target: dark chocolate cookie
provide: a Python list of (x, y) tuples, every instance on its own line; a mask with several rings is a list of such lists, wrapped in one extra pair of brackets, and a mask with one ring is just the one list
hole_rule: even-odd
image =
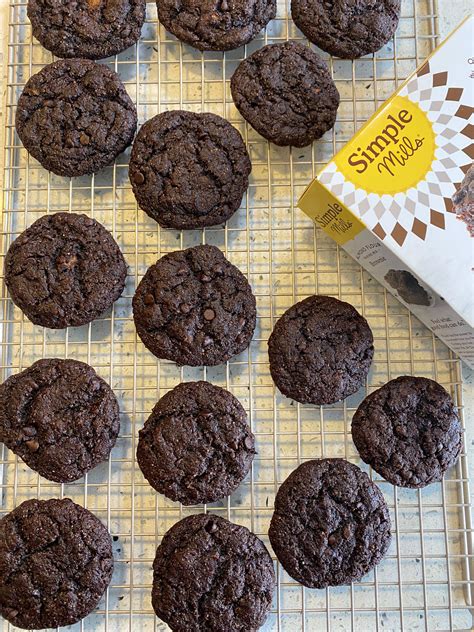
[(136, 43), (140, 36), (141, 29), (145, 19), (145, 0), (76, 0), (72, 2), (65, 0), (28, 0), (27, 14), (31, 22), (34, 37), (47, 49), (57, 56), (67, 58), (76, 57), (99, 59), (115, 55)]
[(86, 215), (60, 212), (53, 215), (46, 215), (37, 220), (14, 241), (7, 252), (4, 269), (5, 281), (13, 301), (34, 324), (57, 329), (89, 323), (106, 311), (122, 294), (127, 274), (127, 267), (119, 247), (109, 232), (99, 223)]
[(323, 50), (331, 54), (342, 58), (353, 59), (376, 51), (383, 47), (392, 37), (398, 25), (400, 14), (401, 0), (329, 0), (291, 0), (291, 11), (294, 22), (298, 27), (309, 39)]
[(95, 608), (110, 582), (113, 570), (112, 542), (109, 532), (99, 519), (86, 509), (67, 499), (27, 500), (0, 520), (0, 614), (14, 626), (29, 629), (40, 629), (71, 625), (85, 617)]
[(289, 308), (277, 322), (268, 341), (271, 376), (275, 383), (283, 394), (301, 403), (330, 404), (343, 399), (357, 391), (363, 384), (371, 365), (374, 351), (372, 333), (367, 322), (352, 305), (327, 296), (314, 295), (307, 298)]
[(169, 111), (156, 116), (144, 124), (138, 133), (133, 145), (129, 171), (131, 183), (140, 208), (163, 226), (180, 229), (200, 228), (225, 222), (239, 207), (247, 187), (251, 164), (243, 139), (237, 130), (224, 119), (211, 113), (198, 114), (184, 111)]
[(457, 218), (466, 224), (466, 228), (472, 238), (474, 235), (474, 163), (468, 171), (452, 199), (453, 203), (453, 209), (455, 212)]
[(432, 302), (430, 296), (425, 289), (418, 281), (412, 273), (406, 270), (399, 270), (391, 269), (384, 275), (384, 280), (394, 289), (395, 289), (402, 300), (409, 304), (413, 304), (423, 306), (430, 306)]
[(215, 50), (224, 51), (237, 48), (247, 43), (259, 33), (276, 14), (276, 0), (178, 0), (157, 0), (158, 16), (161, 23), (179, 39), (191, 45), (200, 50)]
[(176, 524), (166, 533), (157, 551), (153, 566), (154, 573), (152, 595), (152, 603), (157, 616), (168, 624), (174, 632), (194, 632), (201, 630), (235, 632), (254, 632), (263, 624), (271, 604), (275, 583), (275, 578), (272, 560), (263, 542), (247, 529), (212, 514), (201, 514), (187, 517)]
[(455, 464), (462, 449), (462, 428), (453, 401), (445, 389), (436, 382), (426, 378), (405, 376), (392, 380), (371, 394), (361, 403), (352, 420), (352, 437), (362, 459), (369, 464), (385, 479), (395, 485), (414, 488), (421, 488), (433, 482), (440, 481), (448, 468)]
[(24, 460), (27, 465), (49, 480), (63, 483), (77, 480), (99, 463), (107, 459), (118, 435), (120, 424), (118, 403), (109, 385), (87, 364), (73, 360), (45, 359), (35, 363), (29, 368), (9, 378), (0, 387), (0, 441)]
[(249, 471), (255, 452), (253, 435), (247, 423), (247, 416), (241, 404), (230, 392), (204, 381), (180, 384), (160, 399), (140, 433), (137, 454), (138, 463), (146, 479), (158, 491), (174, 501), (178, 501), (185, 505), (214, 502), (232, 493)]
[(381, 491), (358, 467), (342, 459), (321, 459), (306, 462), (293, 471), (281, 486), (275, 500), (275, 508), (269, 531), (270, 542), (280, 562), (289, 575), (307, 587), (318, 588), (348, 584), (359, 579), (381, 561), (388, 549), (391, 539), (391, 525), (389, 511)]
[(182, 365), (194, 366), (223, 364), (233, 356), (242, 352), (249, 346), (256, 324), (256, 301), (246, 277), (228, 261), (216, 246), (203, 245), (167, 254), (150, 267), (137, 288), (133, 301), (133, 314), (138, 334), (147, 348), (157, 357), (171, 360)]
[(326, 64), (321, 58), (308, 47), (296, 42), (286, 42), (281, 44), (268, 45), (258, 50), (239, 64), (231, 79), (231, 91), (234, 102), (243, 117), (264, 137), (277, 145), (302, 147), (319, 138), (334, 125), (339, 104), (339, 94)]
[(16, 130), (25, 148), (46, 169), (58, 175), (70, 177), (93, 173), (114, 162), (115, 158), (131, 143), (136, 129), (137, 117), (135, 108), (118, 75), (107, 67), (85, 59), (59, 60), (48, 65), (29, 79), (18, 101), (16, 116)]

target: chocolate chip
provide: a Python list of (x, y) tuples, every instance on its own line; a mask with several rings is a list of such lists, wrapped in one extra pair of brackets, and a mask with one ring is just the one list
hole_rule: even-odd
[(206, 274), (202, 274), (201, 277), (201, 281), (205, 283), (210, 282), (212, 280), (210, 276)]
[(145, 181), (145, 179), (144, 175), (140, 172), (136, 172), (133, 177), (133, 182), (136, 184), (143, 184)]
[(67, 138), (65, 142), (66, 147), (71, 148), (75, 146), (75, 144), (72, 138)]
[(190, 312), (191, 311), (191, 307), (190, 305), (186, 303), (181, 303), (183, 304), (180, 304), (179, 308), (181, 312), (181, 313), (186, 314)]
[(205, 529), (208, 533), (214, 533), (218, 528), (216, 523), (214, 522), (208, 522), (210, 523), (206, 524)]
[(236, 343), (240, 345), (242, 343), (246, 340), (246, 336), (245, 338), (244, 334), (239, 334), (236, 339)]
[(144, 299), (144, 303), (147, 305), (153, 305), (155, 302), (154, 296), (151, 294), (149, 293), (145, 295)]
[(245, 447), (250, 450), (251, 449), (253, 448), (254, 444), (254, 443), (251, 437), (247, 436), (244, 441)]
[(80, 143), (85, 146), (90, 144), (90, 137), (86, 134), (84, 133), (83, 132), (79, 138)]
[(213, 339), (211, 337), (207, 336), (204, 338), (203, 345), (205, 348), (213, 343)]
[(333, 546), (335, 545), (337, 541), (337, 537), (335, 535), (331, 534), (328, 538), (328, 545), (332, 547)]
[(210, 308), (205, 309), (205, 310), (203, 315), (205, 320), (210, 321), (212, 321), (215, 317), (216, 315), (214, 310)]
[(27, 426), (23, 428), (23, 434), (26, 436), (33, 436), (36, 434), (36, 430), (35, 428), (30, 426)]
[(396, 434), (402, 437), (406, 437), (407, 435), (407, 431), (405, 427), (401, 425), (397, 425), (395, 428), (395, 430)]
[(31, 452), (36, 452), (39, 448), (39, 443), (37, 440), (33, 439), (26, 441), (26, 445)]
[(221, 5), (221, 10), (224, 11), (228, 11), (229, 7), (227, 1), (228, 0), (222, 0)]

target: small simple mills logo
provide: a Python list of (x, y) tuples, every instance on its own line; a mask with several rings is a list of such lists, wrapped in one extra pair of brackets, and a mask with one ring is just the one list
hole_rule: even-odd
[(415, 103), (404, 97), (396, 96), (382, 112), (345, 147), (335, 158), (335, 162), (345, 178), (366, 191), (381, 194), (393, 194), (405, 191), (422, 180), (430, 169), (434, 159), (435, 147), (435, 138), (431, 124), (425, 113)]

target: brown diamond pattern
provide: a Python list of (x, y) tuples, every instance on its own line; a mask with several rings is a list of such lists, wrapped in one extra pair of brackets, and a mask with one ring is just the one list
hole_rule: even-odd
[(434, 226), (441, 229), (445, 229), (445, 222), (444, 215), (441, 213), (432, 209), (430, 209), (430, 223)]
[(395, 225), (394, 229), (392, 230), (391, 235), (396, 242), (401, 246), (402, 246), (407, 236), (407, 231), (397, 222)]
[(419, 220), (420, 219), (415, 218), (413, 222), (412, 228), (412, 232), (418, 237), (423, 240), (424, 240), (426, 235), (427, 229), (427, 225)]

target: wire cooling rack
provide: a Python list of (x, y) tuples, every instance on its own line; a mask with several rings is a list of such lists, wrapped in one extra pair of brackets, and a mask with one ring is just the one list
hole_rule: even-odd
[[(350, 437), (350, 418), (365, 394), (363, 390), (344, 402), (326, 407), (302, 406), (283, 397), (274, 387), (268, 369), (266, 343), (276, 318), (294, 302), (314, 293), (330, 294), (352, 303), (369, 321), (375, 336), (375, 357), (366, 392), (402, 374), (423, 375), (440, 381), (452, 394), (462, 415), (460, 364), (452, 353), (293, 205), (314, 174), (434, 48), (437, 35), (436, 5), (430, 0), (404, 0), (397, 37), (375, 55), (354, 61), (328, 60), (342, 98), (335, 130), (306, 149), (279, 148), (266, 142), (241, 119), (230, 98), (229, 79), (240, 60), (265, 43), (302, 38), (289, 17), (288, 7), (279, 0), (277, 17), (260, 36), (244, 48), (226, 53), (201, 53), (175, 40), (158, 25), (155, 4), (147, 5), (147, 18), (139, 45), (105, 62), (119, 73), (137, 107), (140, 124), (160, 111), (179, 108), (222, 114), (238, 128), (247, 142), (253, 165), (250, 187), (239, 211), (222, 227), (186, 232), (163, 230), (137, 208), (127, 177), (128, 152), (97, 175), (70, 180), (48, 173), (26, 154), (14, 130), (15, 103), (27, 79), (53, 58), (32, 37), (24, 1), (13, 0), (10, 10), (5, 142), (5, 186), (1, 241), (2, 262), (9, 243), (42, 214), (65, 210), (89, 213), (111, 230), (125, 254), (130, 269), (126, 290), (110, 312), (88, 326), (61, 331), (46, 330), (32, 325), (11, 303), (2, 282), (0, 298), (1, 379), (5, 379), (43, 357), (71, 357), (90, 363), (112, 385), (121, 405), (121, 433), (110, 459), (77, 483), (59, 486), (39, 477), (5, 448), (0, 446), (0, 517), (28, 498), (69, 497), (95, 512), (108, 526), (114, 538), (115, 570), (110, 588), (95, 612), (71, 629), (85, 631), (143, 631), (168, 629), (153, 614), (150, 597), (154, 552), (164, 532), (185, 515), (207, 509), (248, 527), (268, 543), (267, 532), (277, 487), (302, 460), (323, 456), (343, 456), (362, 466)], [(296, 583), (276, 564), (278, 586), (264, 631), (375, 630), (471, 630), (473, 589), (472, 539), (466, 454), (443, 482), (420, 490), (397, 489), (370, 473), (383, 491), (392, 515), (394, 538), (386, 559), (360, 582), (348, 587), (308, 590)], [(250, 349), (223, 366), (214, 368), (183, 368), (154, 358), (137, 339), (131, 315), (131, 300), (136, 285), (149, 265), (165, 253), (200, 243), (214, 243), (247, 275), (257, 297), (258, 324)], [(138, 432), (158, 398), (182, 380), (207, 379), (232, 391), (244, 405), (257, 440), (258, 453), (249, 477), (229, 499), (212, 505), (184, 508), (155, 493), (143, 478), (134, 458)], [(13, 629), (4, 621), (1, 632)]]

